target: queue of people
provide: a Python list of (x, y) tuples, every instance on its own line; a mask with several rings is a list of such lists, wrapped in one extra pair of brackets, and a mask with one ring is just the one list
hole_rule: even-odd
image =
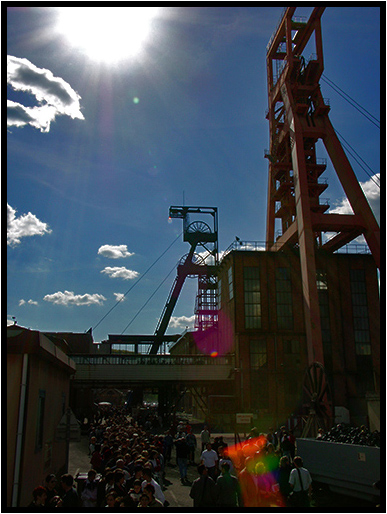
[[(197, 441), (188, 422), (171, 426), (164, 434), (157, 434), (132, 419), (124, 412), (114, 411), (90, 426), (89, 435), (90, 469), (85, 477), (63, 474), (58, 482), (54, 474), (47, 475), (43, 486), (38, 486), (34, 491), (30, 508), (64, 508), (68, 511), (75, 511), (80, 508), (126, 508), (165, 507), (169, 505), (164, 494), (167, 484), (171, 484), (166, 475), (174, 451), (182, 485), (191, 487), (187, 491), (195, 508), (217, 507), (223, 509), (227, 507), (308, 507), (311, 490), (311, 480), (309, 472), (303, 467), (302, 459), (295, 456), (293, 436), (282, 427), (277, 433), (271, 427), (266, 435), (257, 433), (256, 429), (252, 429), (246, 440), (230, 448), (221, 436), (213, 438), (207, 426), (200, 432), (201, 454), (196, 455)], [(187, 475), (189, 465), (197, 465), (198, 478), (191, 483)]]

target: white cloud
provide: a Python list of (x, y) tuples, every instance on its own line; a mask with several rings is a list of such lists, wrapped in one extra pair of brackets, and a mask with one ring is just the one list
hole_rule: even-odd
[(126, 296), (122, 293), (113, 293), (116, 298), (116, 300), (117, 302), (124, 301), (125, 297)]
[(31, 299), (27, 302), (23, 299), (22, 298), (19, 302), (19, 306), (21, 306), (27, 303), (30, 305), (38, 305), (38, 302)]
[(127, 246), (128, 245), (102, 245), (98, 250), (98, 255), (103, 255), (101, 256), (114, 259), (130, 257), (134, 255), (134, 253), (128, 251)]
[(188, 327), (190, 329), (194, 328), (195, 316), (196, 315), (193, 315), (189, 317), (185, 316), (182, 316), (178, 317), (172, 316), (170, 320), (169, 325), (171, 328), (184, 328)]
[(59, 291), (55, 293), (46, 295), (44, 296), (43, 300), (59, 305), (69, 306), (70, 305), (81, 306), (88, 305), (102, 305), (106, 299), (103, 295), (99, 294), (91, 294), (75, 295), (74, 292), (69, 291), (65, 290), (64, 292)]
[(41, 221), (34, 215), (31, 213), (25, 214), (17, 218), (16, 215), (16, 210), (12, 208), (8, 203), (7, 206), (7, 245), (14, 246), (19, 244), (22, 237), (47, 234), (51, 233), (52, 231), (48, 226), (48, 224)]
[[(380, 187), (376, 184), (380, 184), (380, 173), (376, 174), (369, 180), (365, 182), (359, 182), (374, 214), (376, 219), (380, 224)], [(336, 202), (334, 208), (329, 211), (330, 213), (349, 214), (353, 214), (353, 211), (349, 202), (347, 198), (343, 197)]]
[(39, 104), (38, 106), (30, 107), (8, 100), (7, 105), (7, 127), (13, 126), (20, 127), (28, 124), (47, 133), (50, 129), (50, 123), (55, 119), (57, 115), (67, 115), (72, 118), (85, 119), (80, 110), (80, 96), (71, 87), (66, 81), (59, 77), (55, 77), (51, 71), (43, 68), (39, 68), (26, 59), (11, 56), (7, 56), (7, 82), (15, 91), (22, 91), (34, 95)]
[(138, 277), (139, 273), (135, 271), (127, 269), (128, 268), (122, 267), (106, 267), (100, 272), (106, 274), (112, 278), (121, 278), (125, 280), (130, 280)]

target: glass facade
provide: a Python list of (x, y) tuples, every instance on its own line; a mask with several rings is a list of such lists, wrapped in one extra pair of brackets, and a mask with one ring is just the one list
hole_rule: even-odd
[(371, 355), (371, 353), (368, 307), (366, 289), (365, 273), (363, 269), (352, 269), (350, 272), (351, 290), (353, 313), (353, 320), (356, 354), (359, 355)]
[(292, 297), (290, 274), (290, 268), (276, 268), (276, 294), (277, 316), (277, 325), (278, 329), (284, 329), (293, 330), (293, 320)]
[(257, 267), (244, 267), (244, 298), (245, 320), (245, 328), (248, 329), (261, 328), (261, 303), (260, 280), (260, 269)]
[(266, 339), (254, 339), (250, 340), (250, 365), (251, 369), (250, 374), (251, 380), (252, 402), (254, 407), (265, 411), (269, 409), (269, 398), (267, 366), (267, 346)]
[(325, 369), (329, 372), (333, 372), (332, 346), (330, 322), (329, 300), (328, 287), (327, 274), (325, 270), (316, 270), (318, 295), (319, 300), (320, 314), (321, 331), (323, 347), (324, 363)]
[(371, 353), (371, 349), (367, 295), (365, 273), (363, 269), (351, 269), (350, 274), (351, 294), (353, 314), (353, 321), (356, 361), (358, 374), (357, 385), (357, 390), (360, 395), (364, 395), (368, 392), (372, 392), (375, 390), (373, 366)]
[(229, 293), (229, 300), (231, 300), (232, 299), (234, 295), (233, 288), (233, 270), (231, 266), (228, 271), (228, 275)]

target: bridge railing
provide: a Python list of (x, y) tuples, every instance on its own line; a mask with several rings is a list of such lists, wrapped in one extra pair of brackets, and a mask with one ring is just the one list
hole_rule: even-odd
[(75, 363), (79, 365), (146, 365), (158, 365), (162, 366), (175, 365), (191, 365), (234, 366), (234, 354), (222, 355), (213, 357), (208, 355), (117, 355), (113, 354), (101, 355), (79, 354), (71, 356)]

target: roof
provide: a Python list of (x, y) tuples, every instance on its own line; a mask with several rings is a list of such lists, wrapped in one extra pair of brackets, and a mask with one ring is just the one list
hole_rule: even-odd
[(58, 344), (47, 337), (44, 333), (28, 329), (15, 325), (7, 327), (7, 354), (34, 354), (55, 364), (66, 369), (70, 373), (75, 373), (75, 363), (67, 354), (63, 349), (68, 350), (66, 342), (63, 340)]

